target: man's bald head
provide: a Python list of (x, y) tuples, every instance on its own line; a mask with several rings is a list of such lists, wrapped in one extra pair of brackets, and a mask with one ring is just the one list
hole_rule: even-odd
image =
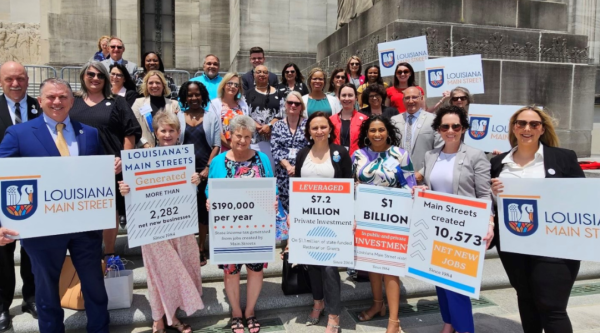
[(21, 101), (25, 97), (28, 86), (28, 76), (25, 67), (19, 63), (12, 61), (10, 61), (3, 64), (0, 68), (0, 83), (6, 96), (16, 103)]
[(422, 96), (421, 90), (414, 86), (412, 86), (405, 89), (403, 93), (404, 95), (403, 101), (407, 111), (410, 115), (416, 112), (421, 108)]

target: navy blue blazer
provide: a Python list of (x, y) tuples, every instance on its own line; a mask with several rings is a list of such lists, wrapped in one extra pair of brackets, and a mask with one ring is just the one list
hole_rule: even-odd
[[(42, 157), (61, 156), (52, 137), (48, 129), (43, 117), (39, 117), (21, 124), (14, 125), (8, 128), (0, 145), (0, 157)], [(71, 120), (75, 135), (78, 144), (79, 156), (99, 155), (103, 155), (104, 153), (99, 137), (97, 129)]]
[[(11, 126), (7, 129), (3, 139), (0, 145), (0, 157), (46, 157), (61, 156), (43, 118), (41, 116), (27, 122)], [(101, 144), (97, 130), (94, 128), (71, 120), (78, 145), (79, 156), (100, 155), (104, 155), (104, 151)], [(47, 248), (52, 248), (53, 245), (68, 241), (70, 234), (60, 235), (30, 238), (21, 241), (24, 247)], [(102, 231), (91, 231), (98, 234), (98, 237), (102, 237)]]

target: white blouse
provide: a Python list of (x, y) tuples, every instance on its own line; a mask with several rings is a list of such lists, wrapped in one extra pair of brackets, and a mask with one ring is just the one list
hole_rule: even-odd
[(431, 172), (430, 177), (430, 183), (434, 191), (446, 193), (453, 194), (453, 176), (456, 153), (452, 154), (446, 154), (441, 152)]
[(334, 178), (335, 173), (335, 169), (330, 161), (330, 156), (328, 155), (326, 160), (319, 164), (315, 163), (311, 158), (309, 153), (306, 158), (302, 166), (301, 171), (302, 177), (327, 178)]
[(533, 160), (528, 163), (524, 166), (521, 166), (514, 162), (513, 155), (516, 151), (517, 147), (513, 148), (502, 161), (503, 165), (503, 168), (498, 178), (545, 178), (546, 173), (545, 172), (543, 149), (543, 145), (540, 144)]

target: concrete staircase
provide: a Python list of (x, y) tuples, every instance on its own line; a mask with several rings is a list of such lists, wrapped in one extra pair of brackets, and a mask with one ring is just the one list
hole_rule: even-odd
[[(146, 271), (143, 265), (140, 247), (129, 249), (126, 236), (123, 230), (117, 240), (117, 252), (132, 262), (126, 266), (134, 271), (134, 295), (132, 307), (128, 309), (110, 311), (111, 321), (111, 327), (123, 326), (134, 327), (148, 325), (152, 323), (151, 311), (148, 300), (148, 294), (146, 278)], [(282, 261), (278, 258), (276, 262), (270, 263), (265, 272), (264, 285), (256, 310), (277, 310), (305, 306), (307, 311), (312, 303), (312, 298), (310, 294), (294, 296), (284, 296), (281, 290), (281, 281)], [(226, 298), (221, 270), (216, 265), (212, 265), (210, 263), (202, 268), (204, 310), (191, 314), (191, 317), (217, 316), (223, 318), (229, 316), (230, 308)], [(510, 287), (507, 277), (495, 249), (486, 254), (482, 290), (506, 288)], [(22, 283), (18, 265), (15, 269), (17, 278), (16, 296), (11, 309), (15, 333), (29, 333), (38, 332), (38, 323), (28, 314), (24, 314), (20, 311)], [(356, 283), (347, 279), (344, 271), (342, 275), (342, 298), (343, 302), (358, 301), (371, 301), (370, 283)], [(402, 279), (402, 298), (411, 297), (425, 297), (435, 295), (435, 289), (432, 285), (410, 278), (406, 277)], [(86, 321), (86, 316), (84, 311), (65, 310), (65, 324), (67, 330), (78, 330), (85, 329)], [(595, 279), (600, 278), (600, 263), (583, 262), (577, 280)], [(243, 305), (245, 301), (245, 281), (242, 281), (241, 292)], [(20, 253), (18, 247), (15, 253), (17, 266), (20, 262)], [(246, 280), (245, 268), (242, 274), (242, 279)], [(185, 313), (179, 313), (179, 317), (184, 317)]]

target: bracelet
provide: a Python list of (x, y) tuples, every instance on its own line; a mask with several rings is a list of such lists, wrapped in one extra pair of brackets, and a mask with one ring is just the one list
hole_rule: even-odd
[(489, 225), (494, 226), (495, 226), (495, 224), (492, 220), (491, 222), (490, 220)]

